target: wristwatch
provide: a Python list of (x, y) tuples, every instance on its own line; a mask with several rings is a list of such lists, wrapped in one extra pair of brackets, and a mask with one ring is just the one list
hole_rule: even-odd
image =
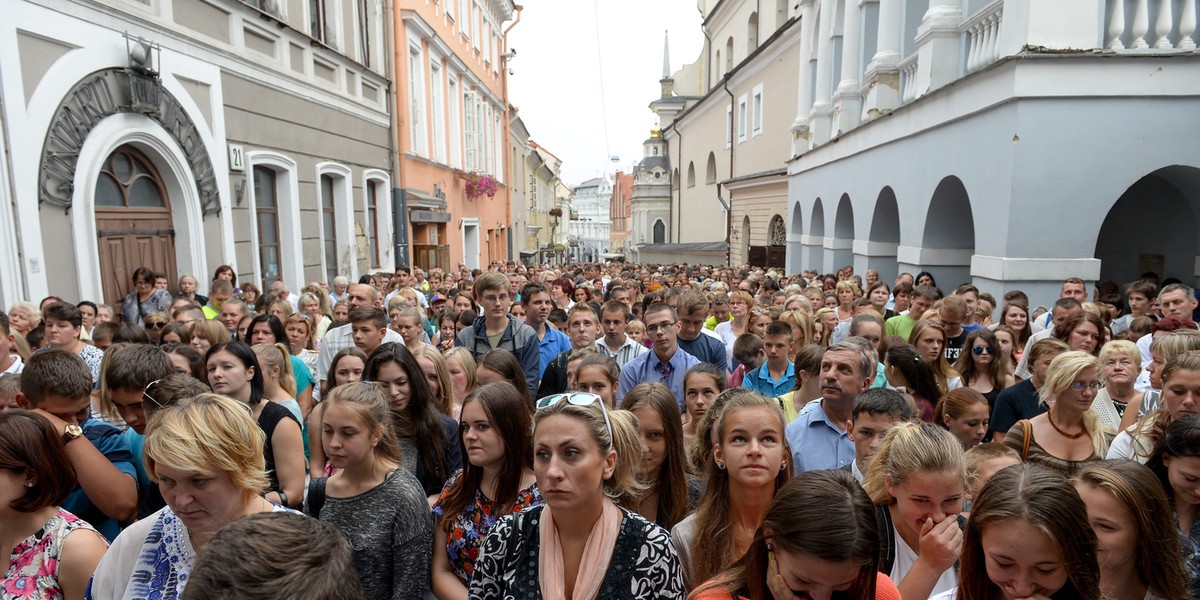
[(62, 438), (64, 444), (67, 444), (83, 435), (83, 430), (78, 424), (74, 423), (66, 424)]

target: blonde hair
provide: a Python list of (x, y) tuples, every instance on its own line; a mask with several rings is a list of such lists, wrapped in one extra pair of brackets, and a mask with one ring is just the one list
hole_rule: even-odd
[[(1089, 368), (1095, 369), (1098, 377), (1102, 377), (1102, 366), (1100, 360), (1089, 353), (1081, 351), (1069, 351), (1060, 354), (1053, 359), (1048, 368), (1045, 381), (1039, 392), (1039, 399), (1041, 404), (1049, 406), (1070, 387), (1081, 372)], [(1099, 417), (1093, 409), (1089, 408), (1082, 415), (1084, 429), (1092, 439), (1095, 455), (1102, 457), (1106, 455), (1111, 437), (1115, 432), (1099, 422)]]
[(838, 282), (835, 288), (835, 293), (840, 294), (841, 291), (846, 290), (850, 290), (854, 293), (854, 297), (858, 298), (863, 296), (863, 291), (859, 285), (852, 280), (846, 279), (848, 280), (842, 280)]
[(206, 320), (192, 323), (191, 334), (193, 338), (200, 338), (206, 340), (213, 346), (226, 343), (230, 341), (229, 335), (223, 324), (219, 321), (215, 320)]
[(813, 336), (812, 317), (800, 310), (793, 310), (791, 311), (786, 311), (780, 315), (779, 320), (792, 326), (793, 332), (799, 331), (800, 337), (794, 336), (793, 342), (798, 348), (813, 342)]
[(279, 369), (279, 386), (293, 398), (297, 395), (297, 385), (292, 366), (290, 351), (284, 343), (267, 344), (256, 344), (252, 348), (257, 356), (260, 368), (264, 371), (274, 368)]
[[(607, 411), (608, 417), (607, 423), (601, 403), (593, 403), (586, 405), (576, 405), (563, 400), (555, 404), (537, 410), (533, 419), (533, 430), (535, 438), (538, 425), (547, 417), (558, 415), (568, 416), (582, 421), (588, 428), (601, 456), (605, 456), (609, 450), (616, 451), (616, 465), (612, 475), (602, 483), (605, 496), (618, 503), (631, 496), (637, 496), (644, 492), (644, 488), (637, 475), (641, 457), (641, 442), (637, 418), (630, 412), (616, 409)], [(612, 432), (610, 436), (608, 422), (612, 424)]]
[(1131, 359), (1134, 363), (1140, 367), (1141, 355), (1135, 343), (1127, 340), (1113, 340), (1104, 344), (1101, 348), (1099, 354), (1099, 359), (1102, 365), (1110, 357), (1115, 354), (1121, 354)]
[(1158, 351), (1165, 362), (1169, 361), (1174, 357), (1190, 351), (1200, 350), (1200, 331), (1192, 330), (1176, 330), (1154, 338), (1150, 345), (1151, 352)]
[[(467, 377), (467, 393), (469, 393), (478, 387), (476, 376), (477, 364), (473, 356), (467, 348), (459, 346), (446, 351), (443, 355), (446, 360), (452, 358), (458, 361), (466, 373)], [(463, 401), (465, 398), (457, 400)]]
[(966, 466), (962, 444), (955, 436), (941, 426), (928, 423), (900, 423), (887, 432), (880, 447), (872, 459), (862, 485), (876, 505), (886, 505), (895, 501), (887, 489), (887, 483), (895, 486), (904, 482), (909, 476), (919, 473), (952, 473), (961, 478), (965, 492), (966, 486)]
[(30, 329), (34, 328), (42, 321), (42, 315), (37, 306), (29, 302), (15, 302), (8, 311), (9, 315), (16, 313), (24, 313), (28, 319)]
[(156, 411), (147, 426), (143, 452), (147, 472), (154, 481), (158, 481), (157, 467), (161, 464), (183, 471), (193, 471), (209, 475), (227, 473), (235, 486), (242, 490), (245, 500), (262, 493), (269, 486), (264, 457), (265, 434), (251, 415), (250, 406), (223, 395), (212, 393), (204, 393), (194, 397), (181, 399), (178, 403)]
[(1016, 450), (1000, 442), (988, 442), (973, 447), (965, 452), (967, 483), (968, 489), (977, 491), (977, 485), (984, 463), (994, 459), (1009, 458), (1017, 464), (1022, 462), (1020, 456)]
[(297, 312), (289, 315), (284, 323), (285, 331), (287, 326), (294, 322), (303, 324), (306, 328), (307, 332), (304, 348), (311, 350), (315, 348), (313, 348), (316, 330), (316, 325), (310, 316), (306, 314)]
[(453, 388), (445, 358), (437, 349), (429, 345), (424, 345), (413, 353), (415, 358), (426, 358), (433, 363), (435, 370), (439, 388), (436, 400), (440, 411), (447, 416), (453, 416)]
[(335, 404), (343, 405), (359, 417), (366, 429), (379, 434), (380, 439), (373, 451), (377, 460), (381, 458), (397, 464), (401, 464), (401, 453), (390, 403), (382, 385), (374, 382), (357, 382), (339, 386), (332, 390), (323, 400), (323, 411)]

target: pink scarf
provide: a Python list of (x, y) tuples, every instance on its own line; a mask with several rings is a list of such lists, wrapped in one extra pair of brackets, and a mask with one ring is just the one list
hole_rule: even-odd
[[(619, 533), (622, 519), (621, 511), (607, 498), (603, 502), (602, 512), (589, 534), (580, 563), (571, 600), (591, 600), (597, 596), (608, 569)], [(566, 600), (564, 565), (560, 538), (556, 528), (550, 506), (544, 504), (540, 525), (539, 582), (543, 598), (547, 600)]]

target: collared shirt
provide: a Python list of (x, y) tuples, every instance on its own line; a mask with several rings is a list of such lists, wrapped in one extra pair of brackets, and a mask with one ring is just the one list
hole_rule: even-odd
[(785, 394), (795, 388), (796, 380), (794, 364), (789, 361), (782, 377), (777, 380), (771, 377), (768, 363), (764, 362), (758, 369), (746, 372), (740, 387), (751, 389), (765, 396), (772, 398)]
[(830, 420), (824, 409), (823, 403), (818, 403), (811, 411), (798, 417), (786, 426), (785, 435), (791, 448), (793, 460), (793, 472), (797, 474), (814, 470), (826, 470), (839, 468), (855, 460), (856, 456), (854, 445), (850, 442), (847, 431), (841, 429)]
[(23, 371), (24, 365), (23, 361), (19, 355), (13, 354), (8, 357), (13, 360), (12, 364), (0, 374), (19, 374)]
[(618, 401), (622, 400), (629, 390), (642, 382), (657, 382), (666, 385), (675, 396), (681, 413), (685, 410), (683, 380), (688, 369), (700, 363), (698, 359), (678, 347), (668, 362), (662, 363), (654, 351), (649, 351), (633, 359), (621, 370), (618, 394)]
[(546, 333), (544, 337), (539, 340), (539, 345), (540, 359), (538, 374), (544, 373), (548, 364), (561, 352), (571, 350), (573, 346), (568, 336), (555, 328), (549, 322), (545, 323)]
[[(315, 375), (318, 382), (327, 379), (326, 374), (331, 365), (333, 357), (341, 350), (354, 346), (352, 335), (352, 324), (348, 324), (329, 329), (321, 340), (317, 359)], [(386, 329), (383, 343), (394, 342), (404, 344), (403, 339), (398, 333), (391, 329)]]
[[(82, 426), (84, 437), (111, 463), (121, 472), (129, 476), (132, 481), (136, 482), (137, 474), (133, 456), (120, 429), (107, 423), (89, 418)], [(106, 515), (85, 492), (81, 486), (77, 484), (69, 495), (61, 502), (62, 508), (91, 523), (93, 527), (108, 539), (114, 539), (122, 528), (120, 523)]]
[(632, 359), (646, 353), (650, 350), (643, 345), (636, 342), (626, 334), (623, 344), (614, 352), (608, 347), (603, 337), (597, 340), (595, 344), (604, 355), (614, 359), (618, 366), (623, 369)]

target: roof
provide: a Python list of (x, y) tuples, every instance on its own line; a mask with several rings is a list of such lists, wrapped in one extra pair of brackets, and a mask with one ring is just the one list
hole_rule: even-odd
[(606, 181), (602, 178), (598, 177), (596, 178), (590, 179), (581, 183), (576, 186), (576, 189), (588, 187), (598, 187)]
[(639, 246), (639, 250), (644, 251), (685, 252), (718, 252), (725, 253), (728, 249), (728, 244), (725, 242), (697, 242), (693, 243), (672, 243), (648, 244)]
[(668, 159), (663, 156), (650, 156), (642, 159), (638, 164), (639, 170), (651, 170), (656, 166), (660, 166), (665, 171), (670, 172), (670, 164)]

